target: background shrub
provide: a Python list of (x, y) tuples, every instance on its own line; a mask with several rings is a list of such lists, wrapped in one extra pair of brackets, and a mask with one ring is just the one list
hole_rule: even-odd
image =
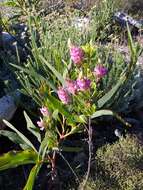
[(139, 190), (143, 189), (143, 147), (141, 143), (136, 137), (127, 136), (125, 139), (122, 139), (118, 142), (112, 145), (107, 145), (99, 149), (96, 156), (94, 169), (93, 170), (93, 177), (89, 184), (89, 189), (93, 189), (100, 190), (100, 189), (105, 190)]

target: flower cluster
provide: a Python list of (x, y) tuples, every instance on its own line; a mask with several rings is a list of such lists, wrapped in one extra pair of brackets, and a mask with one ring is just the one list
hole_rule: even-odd
[(74, 81), (69, 79), (66, 82), (66, 87), (59, 87), (58, 91), (57, 92), (59, 99), (63, 102), (61, 103), (68, 104), (72, 101), (71, 100), (70, 94), (74, 95), (78, 93), (80, 91), (85, 91), (89, 89), (90, 89), (90, 80), (84, 77), (85, 78), (81, 78)]
[(70, 101), (70, 97), (68, 91), (63, 87), (59, 87), (58, 91), (57, 91), (59, 99), (65, 104), (68, 104)]
[[(40, 111), (44, 119), (45, 116), (46, 118), (50, 116), (50, 112), (48, 111), (47, 107), (43, 107), (39, 109), (41, 110)], [(43, 121), (45, 120), (40, 117), (40, 121), (37, 121), (37, 124), (41, 131), (45, 129), (46, 125), (45, 121)]]
[(90, 79), (89, 79), (85, 77), (77, 79), (77, 85), (80, 91), (84, 91), (89, 89), (90, 87), (91, 82)]
[(74, 63), (78, 65), (81, 64), (84, 58), (84, 52), (80, 47), (72, 46), (70, 49), (70, 53), (71, 59)]
[(98, 65), (94, 68), (94, 72), (93, 72), (97, 80), (98, 81), (107, 74), (108, 71), (107, 68), (106, 68), (102, 65)]
[[(75, 80), (67, 79), (66, 82), (66, 86), (64, 87), (59, 87), (57, 91), (58, 96), (62, 103), (65, 104), (69, 104), (71, 101), (71, 95), (75, 95), (80, 91), (84, 92), (82, 91), (90, 90), (91, 86), (91, 81), (88, 77), (84, 76), (80, 76)], [(75, 45), (70, 45), (70, 55), (71, 59), (75, 65), (81, 65), (81, 67), (84, 61), (85, 55), (85, 54), (82, 48), (74, 46)], [(93, 74), (96, 79), (96, 82), (100, 81), (107, 73), (108, 72), (107, 68), (106, 68), (102, 65), (97, 65), (94, 69)]]

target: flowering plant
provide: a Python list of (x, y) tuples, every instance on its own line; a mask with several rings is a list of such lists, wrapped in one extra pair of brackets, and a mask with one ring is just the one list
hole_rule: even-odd
[[(4, 121), (15, 133), (6, 131), (1, 132), (2, 135), (8, 136), (12, 140), (19, 143), (19, 144), (24, 151), (13, 154), (8, 153), (1, 158), (0, 159), (14, 160), (13, 163), (9, 162), (3, 166), (4, 162), (0, 162), (0, 170), (15, 167), (24, 163), (27, 164), (31, 163), (35, 164), (30, 174), (24, 190), (32, 190), (35, 179), (43, 163), (47, 163), (51, 165), (52, 169), (51, 175), (53, 180), (56, 176), (56, 155), (61, 153), (63, 151), (73, 151), (73, 147), (63, 147), (63, 142), (70, 136), (77, 133), (85, 132), (87, 128), (90, 134), (92, 120), (103, 115), (109, 115), (116, 116), (120, 121), (129, 126), (125, 121), (112, 111), (107, 109), (119, 98), (120, 92), (135, 67), (140, 49), (134, 45), (128, 27), (129, 39), (129, 46), (131, 50), (131, 60), (129, 64), (120, 65), (121, 67), (120, 72), (116, 73), (117, 78), (113, 75), (118, 63), (116, 59), (114, 64), (109, 62), (109, 55), (104, 57), (99, 48), (92, 43), (92, 41), (81, 46), (73, 44), (68, 39), (68, 51), (65, 50), (63, 55), (60, 48), (54, 44), (49, 46), (48, 45), (46, 40), (47, 36), (41, 37), (40, 46), (37, 45), (35, 37), (32, 32), (31, 47), (32, 45), (32, 55), (24, 66), (12, 65), (19, 70), (17, 73), (23, 87), (22, 92), (30, 96), (37, 104), (39, 108), (39, 115), (35, 126), (25, 112), (24, 114), (27, 122), (27, 128), (37, 138), (39, 145), (37, 149), (25, 136), (18, 131), (8, 122)], [(74, 147), (77, 151), (78, 147)], [(29, 29), (33, 32), (32, 28)], [(89, 139), (91, 141), (91, 135)]]

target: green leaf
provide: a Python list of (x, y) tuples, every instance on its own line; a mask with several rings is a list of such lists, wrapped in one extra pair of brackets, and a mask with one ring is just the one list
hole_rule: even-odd
[(34, 150), (36, 153), (37, 151), (33, 145), (28, 139), (27, 137), (26, 137), (19, 131), (11, 124), (7, 121), (5, 120), (2, 121), (11, 129), (17, 133), (17, 134), (27, 145), (28, 146)]
[(57, 110), (68, 119), (69, 119), (69, 121), (73, 122), (73, 118), (71, 114), (67, 109), (65, 106), (65, 105), (62, 104), (58, 99), (53, 96), (47, 94), (47, 99), (48, 97), (47, 104), (48, 106), (49, 102), (52, 106), (53, 110)]
[(10, 168), (14, 168), (20, 165), (31, 164), (37, 163), (36, 162), (38, 157), (38, 155), (35, 151), (31, 150), (26, 150), (24, 151), (12, 151), (2, 155), (1, 157), (0, 155), (0, 171), (5, 170)]
[(20, 144), (18, 145), (24, 150), (29, 148), (30, 147), (26, 145), (28, 144), (24, 143), (26, 142), (24, 141), (15, 133), (10, 131), (4, 130), (0, 130), (0, 137), (1, 135), (6, 137), (10, 139), (10, 140), (16, 144)]
[(58, 109), (56, 109), (53, 111), (52, 118), (55, 118), (53, 119), (57, 120), (59, 116), (58, 117), (59, 112)]
[(86, 123), (86, 117), (83, 115), (79, 115), (81, 116), (74, 115), (69, 112), (65, 106), (65, 105), (62, 104), (58, 99), (53, 96), (49, 95), (47, 95), (47, 99), (48, 99), (46, 103), (47, 105), (51, 104), (52, 105), (52, 109), (55, 110), (60, 111), (58, 112), (65, 116), (69, 125), (76, 125), (76, 123)]
[(59, 151), (68, 152), (78, 152), (76, 153), (83, 151), (83, 148), (81, 147), (69, 147), (61, 146), (63, 147), (59, 148)]
[(44, 62), (53, 73), (61, 83), (64, 87), (65, 85), (65, 81), (61, 74), (50, 64), (41, 56), (38, 56), (41, 58), (42, 62)]
[(91, 117), (91, 119), (94, 119), (98, 117), (105, 116), (113, 116), (122, 123), (126, 126), (128, 127), (132, 127), (130, 126), (132, 125), (127, 122), (121, 117), (116, 113), (110, 110), (98, 110), (100, 111), (96, 111)]
[(44, 139), (43, 139), (39, 149), (39, 156), (43, 157), (42, 158), (43, 160), (47, 151), (47, 148), (49, 152), (50, 151), (54, 148), (58, 146), (58, 144), (57, 135), (55, 131), (51, 129), (52, 130), (48, 130), (46, 131)]
[(98, 110), (100, 111), (96, 111), (91, 117), (91, 119), (92, 119), (103, 116), (110, 116), (108, 115), (112, 116), (115, 114), (110, 110)]
[(108, 92), (101, 98), (99, 99), (97, 103), (98, 103), (98, 108), (102, 108), (112, 97), (113, 99), (113, 97), (119, 89), (123, 83), (124, 83), (126, 78), (124, 77), (125, 78), (121, 77), (119, 80), (119, 82)]
[(76, 122), (81, 123), (86, 123), (87, 118), (86, 117), (85, 115), (78, 115), (80, 116), (74, 115), (74, 118)]
[(35, 180), (38, 174), (42, 164), (36, 164), (32, 169), (29, 176), (26, 184), (23, 190), (32, 190), (34, 185)]
[(43, 81), (45, 81), (46, 84), (56, 92), (56, 88), (53, 83), (49, 80), (48, 80), (44, 77), (38, 73), (31, 67), (30, 68), (30, 69), (25, 68), (21, 66), (10, 63), (10, 65), (27, 74), (28, 76), (29, 74), (32, 78), (37, 79)]
[(45, 135), (44, 139), (43, 139), (39, 149), (39, 151), (38, 155), (40, 156), (41, 155), (43, 159), (45, 157), (46, 151), (48, 147), (48, 130), (45, 134)]
[(128, 37), (128, 41), (131, 53), (131, 56), (135, 56), (136, 52), (133, 41), (130, 30), (128, 23), (127, 24)]
[(27, 129), (37, 138), (40, 143), (41, 143), (41, 135), (39, 130), (33, 123), (25, 111), (24, 112), (24, 116), (26, 120), (27, 124)]

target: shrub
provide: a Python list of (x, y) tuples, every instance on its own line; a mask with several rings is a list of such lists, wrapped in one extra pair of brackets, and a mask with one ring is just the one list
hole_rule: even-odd
[(95, 164), (92, 166), (93, 170), (93, 176), (94, 176), (91, 180), (89, 184), (89, 188), (93, 189), (100, 190), (100, 189), (105, 190), (109, 189), (110, 190), (139, 190), (143, 189), (143, 157), (143, 148), (142, 144), (137, 137), (132, 136), (128, 136), (125, 138), (123, 138), (119, 140), (119, 141), (112, 145), (107, 145), (99, 149), (98, 148), (97, 154), (95, 158)]

